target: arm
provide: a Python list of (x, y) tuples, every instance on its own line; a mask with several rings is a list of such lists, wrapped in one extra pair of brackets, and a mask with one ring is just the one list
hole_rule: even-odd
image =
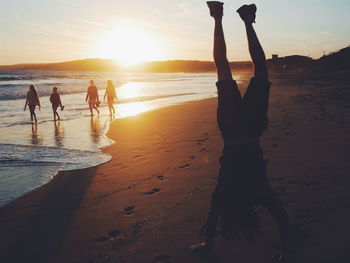
[(104, 96), (104, 101), (106, 98), (107, 94), (107, 90), (106, 88)]
[(63, 107), (62, 104), (59, 93), (58, 95), (59, 105), (61, 109)]
[(90, 86), (87, 91), (86, 97), (85, 101), (87, 102), (90, 95)]
[(28, 97), (26, 97), (26, 99), (24, 107), (24, 112), (26, 109), (26, 107), (28, 103)]
[(248, 22), (245, 23), (248, 42), (249, 50), (254, 66), (254, 73), (255, 77), (263, 78), (268, 80), (268, 71), (266, 63), (266, 58), (262, 47), (259, 41), (255, 31), (253, 27), (252, 23)]

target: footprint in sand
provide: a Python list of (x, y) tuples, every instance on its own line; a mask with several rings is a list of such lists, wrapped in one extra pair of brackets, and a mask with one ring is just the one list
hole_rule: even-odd
[(207, 138), (209, 137), (205, 137), (201, 138), (195, 141), (200, 142), (204, 142), (209, 139)]
[(108, 232), (108, 235), (112, 238), (113, 238), (117, 237), (121, 235), (121, 231), (116, 229), (114, 230), (112, 230)]
[(200, 152), (209, 152), (212, 150), (208, 148), (203, 148), (198, 151)]
[(128, 206), (124, 208), (125, 215), (130, 215), (134, 213), (135, 206), (133, 204), (132, 206)]
[(121, 231), (117, 230), (112, 230), (108, 232), (108, 234), (97, 239), (97, 243), (98, 242), (102, 243), (114, 238), (119, 236), (121, 235)]
[(102, 243), (107, 241), (110, 239), (111, 239), (111, 237), (107, 235), (105, 236), (103, 236), (97, 239), (97, 243), (98, 242)]
[(186, 164), (179, 166), (179, 168), (185, 168), (190, 166), (191, 164), (186, 163)]
[(159, 175), (155, 177), (162, 181), (166, 179), (165, 178), (164, 175)]
[(152, 195), (160, 191), (160, 189), (158, 188), (154, 188), (151, 190), (143, 193), (146, 195)]

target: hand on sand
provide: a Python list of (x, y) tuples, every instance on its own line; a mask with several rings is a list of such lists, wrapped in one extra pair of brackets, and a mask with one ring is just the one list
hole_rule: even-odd
[(191, 246), (190, 248), (191, 252), (195, 254), (199, 254), (211, 252), (213, 251), (213, 248), (207, 245), (207, 243), (203, 242), (196, 244)]
[(219, 18), (223, 16), (223, 3), (218, 1), (208, 1), (207, 4), (210, 10), (210, 15), (214, 18)]
[(252, 5), (244, 5), (237, 10), (237, 14), (238, 12), (242, 20), (246, 23), (255, 23), (256, 14), (257, 8), (255, 4), (250, 4)]
[(281, 250), (280, 250), (278, 251), (277, 251), (272, 254), (272, 258), (273, 262), (286, 262), (287, 257), (286, 253)]

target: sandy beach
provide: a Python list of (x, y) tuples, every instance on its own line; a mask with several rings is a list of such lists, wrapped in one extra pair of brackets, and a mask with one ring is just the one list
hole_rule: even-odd
[[(0, 257), (2, 262), (31, 262), (62, 263), (121, 262), (126, 263), (149, 262), (208, 262), (189, 253), (189, 246), (203, 240), (201, 229), (205, 223), (212, 191), (215, 185), (219, 165), (218, 161), (223, 145), (219, 130), (216, 125), (216, 98), (164, 108), (113, 121), (107, 135), (117, 143), (102, 149), (113, 156), (111, 161), (98, 167), (71, 172), (60, 173), (49, 183), (0, 209)], [(261, 140), (268, 166), (268, 176), (272, 185), (278, 192), (290, 215), (293, 239), (291, 256), (288, 262), (350, 262), (348, 224), (350, 202), (349, 153), (350, 130), (349, 81), (309, 81), (275, 78), (271, 91), (269, 114), (269, 128), (264, 134)], [(229, 244), (219, 238), (216, 245), (217, 258), (213, 262), (271, 262), (270, 254), (278, 245), (278, 233), (275, 225), (266, 210), (261, 210), (264, 234), (255, 244), (233, 242)]]

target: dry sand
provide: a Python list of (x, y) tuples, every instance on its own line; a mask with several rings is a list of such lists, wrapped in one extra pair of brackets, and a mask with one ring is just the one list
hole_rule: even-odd
[[(199, 232), (205, 223), (211, 195), (216, 179), (218, 168), (218, 159), (223, 146), (216, 123), (216, 98), (171, 107), (118, 120), (112, 123), (108, 136), (117, 143), (102, 150), (113, 156), (112, 161), (98, 167), (79, 171), (61, 173), (48, 184), (10, 204), (0, 210), (0, 262), (74, 262), (78, 263), (99, 262), (203, 262), (189, 253), (188, 247), (204, 238)], [(350, 125), (350, 89), (349, 82), (305, 81), (275, 79), (272, 86), (269, 112), (270, 126), (261, 139), (268, 165), (269, 179), (280, 194), (290, 214), (293, 233), (293, 254), (288, 262), (350, 262), (348, 250), (350, 242), (348, 223), (350, 216), (350, 165), (349, 160)], [(254, 244), (232, 242), (228, 244), (221, 240), (216, 243), (217, 262), (270, 262), (270, 253), (277, 246), (278, 234), (276, 227), (266, 210), (261, 211), (265, 234)]]

